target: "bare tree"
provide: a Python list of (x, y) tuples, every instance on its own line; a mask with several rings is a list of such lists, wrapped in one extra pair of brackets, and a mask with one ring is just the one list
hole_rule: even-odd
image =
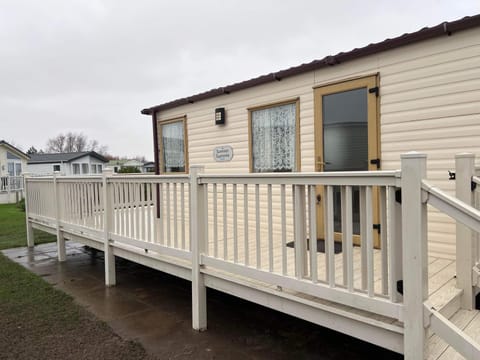
[(26, 153), (29, 155), (36, 154), (39, 152), (34, 146), (31, 146), (27, 151)]
[(69, 132), (65, 134), (62, 133), (52, 138), (47, 141), (46, 150), (48, 152), (58, 153), (63, 152), (71, 152), (94, 151), (103, 154), (107, 152), (107, 146), (100, 146), (98, 140), (89, 140), (85, 134), (81, 133)]
[(65, 136), (66, 135), (60, 134), (54, 138), (49, 139), (47, 142), (46, 147), (46, 151), (49, 152), (64, 152), (65, 144)]

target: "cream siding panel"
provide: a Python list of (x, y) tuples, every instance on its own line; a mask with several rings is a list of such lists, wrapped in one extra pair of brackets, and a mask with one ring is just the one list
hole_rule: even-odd
[[(300, 98), (300, 135), (301, 171), (314, 171), (314, 116), (313, 87), (361, 76), (379, 73), (380, 85), (380, 129), (382, 169), (398, 169), (400, 165), (400, 154), (412, 150), (424, 152), (428, 155), (428, 178), (438, 186), (452, 193), (454, 189), (454, 183), (448, 180), (447, 170), (454, 169), (454, 154), (467, 151), (480, 155), (480, 53), (480, 29), (477, 28), (402, 47), (345, 63), (248, 89), (163, 111), (156, 115), (159, 121), (187, 115), (189, 159), (190, 165), (197, 164), (205, 165), (207, 173), (245, 173), (249, 171), (248, 127), (248, 108), (294, 98)], [(454, 242), (455, 225), (452, 221), (434, 209), (429, 209), (429, 251), (433, 256), (453, 257), (455, 249)], [(234, 156), (231, 162), (215, 163), (212, 152), (215, 147), (228, 144), (234, 148)], [(216, 107), (226, 107), (226, 126), (214, 126), (214, 111)], [(274, 209), (274, 217), (280, 216)]]
[(27, 169), (28, 173), (36, 175), (42, 175), (53, 174), (53, 165), (57, 165), (58, 164), (49, 163), (45, 164), (28, 164)]

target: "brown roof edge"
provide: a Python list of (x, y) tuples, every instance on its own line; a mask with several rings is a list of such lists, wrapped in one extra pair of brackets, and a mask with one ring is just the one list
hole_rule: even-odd
[(25, 152), (24, 152), (16, 147), (10, 144), (4, 140), (0, 140), (0, 145), (4, 145), (11, 148), (13, 150), (21, 154), (28, 159), (30, 159), (30, 156)]
[(315, 60), (311, 62), (247, 80), (224, 87), (214, 89), (188, 97), (179, 99), (141, 110), (142, 114), (150, 115), (156, 111), (168, 109), (222, 95), (275, 81), (325, 67), (332, 66), (355, 59), (403, 46), (443, 35), (449, 36), (456, 32), (475, 27), (480, 26), (480, 14), (472, 16), (468, 16), (461, 19), (449, 22), (444, 22), (438, 25), (431, 27), (426, 27), (412, 33), (407, 33), (392, 39), (387, 39), (378, 43), (373, 43), (361, 48), (356, 48), (347, 52), (341, 52), (332, 56), (327, 56), (320, 60)]

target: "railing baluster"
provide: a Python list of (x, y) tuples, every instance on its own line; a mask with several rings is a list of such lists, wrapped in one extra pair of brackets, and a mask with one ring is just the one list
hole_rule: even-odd
[(174, 242), (174, 247), (178, 249), (178, 230), (177, 225), (178, 227), (177, 219), (178, 221), (177, 214), (177, 182), (173, 183), (173, 226), (174, 236), (173, 234)]
[(244, 183), (244, 262), (246, 266), (249, 266), (249, 220), (248, 215), (249, 217), (248, 210), (248, 185)]
[(238, 261), (238, 244), (237, 223), (237, 184), (233, 184), (232, 193), (233, 191), (233, 236), (234, 256), (234, 262), (237, 263)]
[(123, 183), (123, 200), (124, 213), (125, 231), (124, 236), (129, 238), (130, 234), (129, 213), (130, 196), (129, 191), (129, 183)]
[(392, 186), (388, 186), (388, 211), (387, 232), (389, 241), (387, 245), (389, 256), (389, 288), (390, 300), (396, 303), (400, 301), (401, 296), (397, 291), (397, 281), (403, 278), (402, 241), (402, 229), (401, 206), (400, 204), (396, 202), (396, 188)]
[(94, 185), (91, 181), (89, 184), (89, 187), (90, 208), (90, 212), (89, 216), (91, 217), (91, 226), (95, 228), (95, 216), (94, 205), (95, 207), (94, 200)]
[(145, 195), (146, 197), (144, 207), (145, 205), (146, 217), (146, 241), (148, 242), (152, 242), (152, 220), (154, 215), (152, 211), (151, 201), (152, 197), (152, 188), (153, 184), (149, 183), (147, 183), (145, 187), (146, 191)]
[(295, 210), (294, 217), (295, 240), (294, 238), (295, 252), (295, 276), (299, 279), (303, 279), (307, 272), (307, 268), (306, 247), (305, 240), (306, 242), (305, 225), (305, 186), (299, 185), (294, 185), (294, 206)]
[[(181, 183), (180, 187), (181, 205), (181, 248), (185, 250), (186, 245), (185, 232), (185, 188), (184, 183)], [(208, 231), (208, 213), (205, 213), (205, 218), (207, 221), (206, 227), (205, 231)], [(205, 186), (205, 197), (209, 196), (208, 195), (208, 188), (206, 184)], [(208, 204), (207, 199), (205, 199), (205, 204)], [(208, 255), (208, 245), (206, 249)], [(208, 206), (207, 205), (206, 210), (207, 211), (208, 210)], [(205, 238), (208, 239), (208, 236)]]
[(328, 215), (326, 225), (326, 232), (325, 247), (327, 259), (327, 275), (328, 283), (330, 287), (335, 287), (335, 274), (334, 241), (334, 207), (333, 186), (329, 185), (326, 188), (326, 211)]
[[(76, 197), (77, 209), (78, 217), (77, 224), (79, 224), (79, 225), (83, 222), (82, 203), (82, 190), (81, 192), (82, 187), (82, 183), (80, 181), (77, 185), (76, 192)], [(44, 209), (44, 202), (43, 197), (41, 198), (42, 202), (42, 209)], [(44, 211), (41, 212), (44, 213)]]
[(140, 216), (140, 203), (141, 199), (140, 188), (140, 184), (138, 183), (133, 183), (134, 197), (134, 204), (133, 208), (135, 215), (135, 235), (137, 239), (141, 239), (141, 235)]
[(316, 226), (317, 222), (316, 209), (316, 186), (313, 185), (308, 187), (309, 211), (309, 217), (310, 215), (309, 224), (309, 237), (310, 265), (310, 269), (311, 279), (313, 283), (318, 283), (318, 276), (317, 253), (317, 230)]
[[(347, 245), (346, 242), (346, 204), (346, 191), (345, 186), (341, 186), (341, 228), (342, 233), (341, 237), (342, 249), (345, 249)], [(342, 250), (342, 257), (343, 275), (342, 273), (343, 281), (343, 285), (347, 287), (348, 281), (348, 265), (347, 252)]]
[(256, 266), (257, 268), (261, 268), (261, 250), (260, 245), (261, 247), (260, 230), (260, 203), (259, 188), (259, 184), (255, 184), (255, 202), (256, 230)]
[[(64, 184), (65, 188), (65, 192), (64, 197), (65, 207), (64, 220), (67, 222), (71, 222), (70, 213), (70, 207), (71, 203), (70, 198), (70, 187), (68, 183), (66, 183)], [(28, 195), (26, 192), (25, 196), (27, 199), (28, 202), (27, 194)]]
[(285, 184), (281, 184), (280, 187), (281, 209), (281, 216), (282, 246), (282, 273), (283, 275), (287, 275), (287, 258), (286, 235), (286, 203)]
[(217, 202), (217, 183), (213, 184), (213, 230), (214, 234), (213, 239), (214, 237), (214, 257), (217, 258), (218, 256), (218, 221)]
[(135, 206), (136, 202), (136, 198), (135, 183), (129, 183), (129, 190), (130, 198), (129, 205), (130, 213), (129, 211), (130, 217), (130, 226), (131, 224), (130, 231), (131, 229), (130, 236), (131, 238), (135, 238), (135, 230), (137, 230), (135, 225), (135, 216), (136, 210)]
[(379, 188), (380, 214), (380, 233), (381, 241), (380, 239), (381, 253), (381, 257), (382, 269), (381, 274), (382, 294), (387, 295), (388, 293), (388, 256), (387, 233), (387, 219), (386, 188), (383, 186)]
[[(163, 216), (161, 208), (161, 204), (160, 195), (161, 191), (160, 184), (154, 183), (151, 188), (152, 204), (152, 227), (153, 225), (152, 231), (153, 243), (161, 243), (162, 225), (162, 216)], [(157, 216), (160, 215), (160, 218)]]
[(143, 241), (148, 241), (146, 225), (146, 216), (148, 215), (147, 211), (148, 209), (146, 205), (146, 191), (147, 191), (145, 183), (140, 183), (139, 186), (140, 203), (139, 210), (140, 208), (141, 221), (142, 225), (141, 228), (141, 232), (140, 236)]
[(227, 185), (223, 184), (222, 188), (223, 188), (222, 198), (223, 202), (223, 246), (224, 250), (223, 253), (223, 257), (226, 261), (228, 258), (228, 245), (227, 238), (228, 234), (227, 232), (228, 228), (227, 213)]
[[(79, 194), (80, 212), (80, 216), (82, 225), (85, 225), (85, 193), (84, 189), (85, 185), (83, 181), (81, 181), (79, 185), (80, 185), (79, 190)], [(46, 207), (46, 211), (48, 208), (48, 198), (46, 202), (45, 201)]]
[(345, 186), (345, 231), (344, 235), (345, 239), (345, 248), (347, 267), (347, 287), (350, 292), (353, 292), (354, 288), (354, 272), (353, 249), (353, 224), (352, 201), (352, 186)]
[(166, 217), (164, 203), (164, 192), (165, 184), (159, 182), (158, 187), (158, 193), (159, 191), (158, 197), (160, 218), (159, 221), (159, 236), (160, 238), (156, 240), (159, 241), (160, 244), (164, 245), (166, 244), (165, 233), (165, 219)]
[(170, 183), (167, 183), (166, 186), (166, 223), (167, 233), (166, 238), (167, 242), (167, 246), (171, 247), (171, 219), (171, 213), (170, 200), (171, 195), (170, 188)]
[(360, 205), (360, 230), (361, 264), (361, 289), (366, 291), (367, 287), (367, 258), (366, 260), (367, 255), (366, 248), (367, 250), (366, 237), (366, 213), (365, 215), (366, 202), (365, 187), (361, 186), (359, 190), (360, 192), (359, 197), (360, 197), (359, 201)]
[[(75, 206), (76, 216), (77, 218), (75, 223), (79, 225), (81, 225), (80, 224), (82, 220), (81, 208), (81, 204), (80, 199), (81, 199), (80, 192), (81, 183), (79, 182), (75, 184)], [(39, 194), (39, 198), (40, 202), (42, 200)]]
[(372, 194), (372, 187), (367, 185), (365, 193), (366, 200), (365, 204), (366, 208), (366, 240), (367, 262), (367, 283), (368, 295), (373, 298), (374, 292), (374, 268), (373, 229), (373, 217)]
[(272, 194), (272, 185), (268, 183), (267, 188), (267, 192), (268, 214), (268, 243), (269, 265), (269, 271), (273, 273), (273, 260), (274, 256), (273, 251), (273, 227)]
[[(97, 191), (97, 183), (93, 181), (92, 186), (92, 210), (93, 224), (95, 229), (99, 229), (100, 227), (100, 221), (98, 216), (98, 212), (97, 195), (96, 189)], [(62, 187), (62, 194), (63, 192), (63, 185)], [(62, 207), (62, 214), (63, 212), (63, 206)], [(61, 198), (64, 199), (64, 197)], [(62, 204), (63, 205), (63, 201)]]
[[(118, 183), (114, 183), (115, 187), (116, 195), (114, 195), (116, 198), (116, 216), (117, 228), (117, 232), (120, 236), (123, 232), (123, 228), (121, 202), (121, 197), (120, 186)], [(104, 203), (104, 211), (106, 211), (106, 207)]]
[(89, 219), (88, 204), (88, 182), (87, 184), (84, 180), (83, 183), (82, 192), (83, 206), (84, 222), (84, 226), (88, 226)]

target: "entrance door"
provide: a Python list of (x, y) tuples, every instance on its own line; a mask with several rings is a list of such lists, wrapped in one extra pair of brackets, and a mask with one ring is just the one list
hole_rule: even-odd
[[(358, 171), (377, 170), (380, 164), (379, 155), (377, 107), (378, 107), (378, 97), (377, 76), (372, 76), (320, 87), (314, 89), (315, 113), (315, 155), (316, 171)], [(360, 223), (359, 188), (353, 187), (353, 221), (354, 243), (360, 244)], [(334, 187), (334, 228), (336, 241), (341, 241), (341, 196), (339, 187)], [(317, 190), (317, 238), (324, 238), (324, 221), (323, 186), (319, 186)], [(374, 219), (374, 223), (378, 222), (378, 197), (377, 190), (373, 188)], [(374, 240), (375, 246), (379, 247), (379, 237), (375, 236)]]

